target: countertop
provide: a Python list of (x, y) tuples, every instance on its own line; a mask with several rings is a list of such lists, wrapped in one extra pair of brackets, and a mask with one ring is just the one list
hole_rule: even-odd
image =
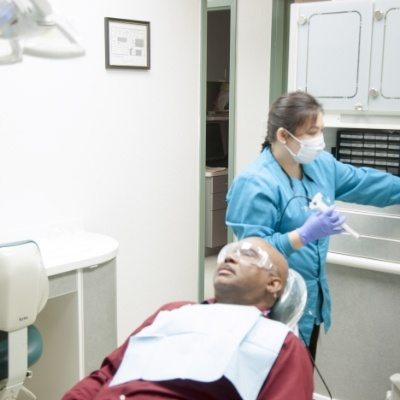
[(206, 167), (205, 177), (213, 177), (217, 176), (226, 175), (228, 174), (228, 169), (224, 167)]
[(34, 239), (40, 249), (44, 265), (47, 271), (48, 276), (56, 275), (78, 269), (97, 265), (108, 261), (116, 257), (118, 249), (118, 242), (114, 239), (108, 236), (90, 232), (82, 231), (63, 235), (58, 235), (54, 237), (38, 238)]

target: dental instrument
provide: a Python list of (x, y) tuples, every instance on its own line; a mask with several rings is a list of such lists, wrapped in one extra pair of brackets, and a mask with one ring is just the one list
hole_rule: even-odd
[[(320, 211), (324, 211), (328, 209), (329, 207), (323, 200), (322, 194), (319, 191), (311, 200), (309, 204), (309, 208), (312, 209), (316, 209)], [(345, 230), (345, 231), (354, 237), (354, 238), (359, 239), (360, 235), (360, 234), (353, 229), (348, 225), (345, 223), (340, 226)]]

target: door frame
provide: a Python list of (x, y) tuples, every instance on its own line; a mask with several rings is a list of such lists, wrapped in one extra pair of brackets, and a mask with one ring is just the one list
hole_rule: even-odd
[(273, 0), (272, 17), (271, 57), (270, 74), (270, 105), (281, 95), (287, 91), (288, 83), (288, 68), (290, 21), (290, 7), (294, 2), (294, 0)]
[[(229, 104), (228, 137), (228, 186), (230, 185), (235, 173), (235, 151), (236, 91), (236, 37), (237, 15), (237, 0), (202, 0), (201, 5), (201, 69), (200, 67), (201, 82), (200, 95), (201, 93), (200, 112), (200, 166), (199, 170), (200, 174), (199, 180), (200, 184), (199, 191), (199, 237), (198, 258), (199, 262), (198, 269), (198, 301), (204, 300), (205, 250), (205, 170), (206, 156), (205, 152), (206, 146), (206, 119), (207, 63), (207, 13), (210, 9), (214, 11), (221, 10), (230, 10), (230, 48), (229, 71)], [(228, 232), (228, 241), (232, 240), (232, 234)]]

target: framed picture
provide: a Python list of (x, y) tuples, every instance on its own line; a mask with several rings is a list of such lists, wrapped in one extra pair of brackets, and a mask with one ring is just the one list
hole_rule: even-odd
[(106, 68), (123, 68), (150, 69), (150, 22), (144, 21), (138, 21), (105, 17), (105, 64)]

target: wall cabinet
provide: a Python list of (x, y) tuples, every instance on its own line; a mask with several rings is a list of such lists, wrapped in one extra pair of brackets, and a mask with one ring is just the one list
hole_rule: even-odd
[[(334, 1), (293, 4), (291, 8), (290, 35), (289, 90), (304, 90), (315, 96), (322, 104), (324, 108), (326, 150), (335, 154), (340, 161), (358, 166), (378, 168), (399, 176), (400, 142), (400, 58), (397, 53), (400, 40), (400, 1), (396, 0), (332, 0)], [(345, 215), (350, 226), (361, 234), (360, 240), (355, 240), (345, 235), (336, 235), (331, 238), (329, 251), (333, 253), (400, 263), (398, 248), (400, 236), (398, 225), (400, 213), (400, 205), (382, 208), (338, 202), (338, 209)]]
[(223, 171), (211, 172), (206, 172), (206, 199), (205, 203), (206, 211), (205, 209), (206, 216), (205, 231), (205, 247), (212, 248), (223, 246), (227, 241), (227, 229), (225, 223), (226, 203), (225, 199), (227, 191), (228, 181), (227, 169)]
[[(331, 1), (291, 5), (289, 65), (289, 91), (301, 89), (315, 96), (322, 104), (324, 108), (326, 150), (335, 153), (341, 161), (359, 166), (364, 165), (385, 169), (392, 173), (399, 173), (400, 95), (400, 60), (398, 49), (400, 41), (400, 0), (350, 0), (342, 1)], [(400, 231), (399, 227), (400, 205), (381, 208), (338, 202), (337, 209), (346, 216), (347, 223), (362, 235), (358, 240), (346, 235), (333, 235), (330, 240), (327, 268), (333, 303), (332, 307), (334, 324), (328, 336), (334, 338), (327, 340), (322, 336), (322, 351), (317, 356), (317, 364), (322, 364), (337, 398), (372, 400), (384, 392), (399, 356), (390, 340), (381, 340), (378, 346), (373, 343), (376, 333), (359, 336), (355, 347), (354, 334), (343, 335), (343, 327), (349, 327), (349, 319), (358, 331), (371, 332), (377, 327), (388, 329), (387, 337), (392, 337), (398, 327), (392, 317), (391, 305), (396, 303), (392, 294), (398, 291), (400, 264)], [(382, 318), (379, 322), (364, 319), (361, 312), (346, 312), (349, 304), (362, 304), (362, 309), (375, 309)], [(345, 378), (352, 374), (355, 365), (363, 365), (363, 384), (349, 385)], [(376, 368), (370, 368), (379, 358), (386, 367), (377, 373)], [(345, 365), (340, 363), (349, 351), (353, 352), (351, 362)], [(370, 293), (378, 293), (370, 305), (367, 299)], [(371, 265), (373, 271), (362, 271), (363, 265)], [(316, 385), (316, 392), (321, 393), (326, 390), (320, 385)], [(374, 271), (395, 271), (393, 276)], [(365, 349), (372, 349), (368, 355), (371, 361), (365, 359)], [(378, 306), (375, 298), (381, 299)]]
[(291, 6), (291, 21), (289, 75), (289, 90), (299, 89), (306, 91), (318, 98), (326, 110), (353, 111), (391, 112), (400, 110), (400, 58), (398, 54), (398, 44), (400, 40), (400, 4), (398, 0), (350, 0), (296, 4)]

